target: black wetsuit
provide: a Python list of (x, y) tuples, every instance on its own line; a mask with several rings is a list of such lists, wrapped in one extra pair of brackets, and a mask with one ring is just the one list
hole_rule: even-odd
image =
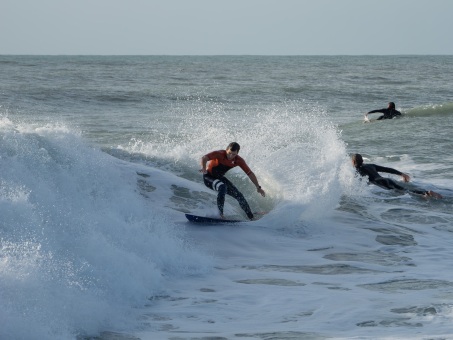
[(385, 108), (383, 109), (373, 110), (368, 112), (368, 114), (373, 113), (377, 113), (377, 112), (382, 113), (384, 114), (377, 119), (378, 120), (387, 119), (391, 119), (402, 114), (401, 113), (395, 109), (391, 108)]
[(224, 209), (225, 195), (227, 194), (231, 196), (236, 199), (241, 207), (247, 215), (249, 219), (253, 219), (254, 216), (252, 212), (248, 203), (243, 195), (227, 178), (223, 176), (219, 177), (214, 177), (206, 173), (203, 177), (204, 182), (206, 186), (213, 190), (218, 191), (217, 201), (217, 205), (220, 212), (222, 215)]
[(226, 172), (235, 167), (238, 166), (248, 175), (252, 172), (244, 160), (238, 155), (233, 160), (229, 160), (225, 150), (221, 150), (217, 151), (214, 151), (206, 155), (209, 160), (207, 171), (208, 173), (203, 175), (203, 179), (206, 186), (213, 190), (218, 191), (217, 204), (220, 214), (223, 214), (224, 209), (225, 195), (228, 194), (237, 200), (240, 206), (245, 212), (249, 219), (253, 219), (254, 216), (248, 203), (241, 192), (224, 176)]
[(402, 176), (404, 174), (395, 169), (381, 166), (373, 164), (363, 164), (360, 166), (356, 167), (357, 172), (362, 176), (368, 176), (369, 182), (378, 186), (382, 188), (390, 190), (391, 189), (395, 189), (405, 191), (410, 191), (417, 194), (424, 195), (428, 193), (426, 191), (414, 190), (409, 190), (401, 186), (393, 180), (389, 178), (385, 178), (380, 175), (379, 172), (383, 172)]

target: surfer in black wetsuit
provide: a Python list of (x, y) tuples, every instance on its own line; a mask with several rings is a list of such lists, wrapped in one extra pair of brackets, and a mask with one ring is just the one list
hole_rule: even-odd
[(362, 176), (368, 176), (369, 182), (376, 185), (380, 187), (388, 190), (393, 189), (404, 191), (410, 191), (416, 194), (438, 198), (442, 198), (441, 195), (433, 191), (409, 190), (401, 186), (396, 182), (389, 178), (385, 178), (380, 175), (379, 172), (383, 172), (397, 175), (402, 176), (404, 182), (410, 182), (410, 176), (395, 169), (381, 166), (373, 164), (363, 164), (363, 157), (359, 154), (353, 154), (351, 158), (352, 159), (352, 163), (358, 173)]
[(387, 108), (374, 110), (370, 111), (365, 115), (365, 119), (368, 119), (368, 114), (377, 113), (383, 113), (383, 115), (378, 118), (377, 119), (377, 120), (388, 119), (393, 119), (393, 118), (401, 115), (401, 112), (397, 111), (395, 108), (395, 103), (393, 102), (389, 102)]

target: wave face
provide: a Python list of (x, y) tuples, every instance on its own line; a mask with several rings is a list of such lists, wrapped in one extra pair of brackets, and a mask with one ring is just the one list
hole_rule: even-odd
[(37, 127), (29, 125), (15, 125), (5, 118), (0, 121), (1, 149), (0, 220), (0, 270), (0, 296), (2, 301), (0, 339), (71, 339), (80, 334), (94, 334), (100, 329), (122, 328), (128, 323), (135, 322), (136, 307), (143, 306), (149, 297), (159, 293), (169, 277), (202, 272), (209, 268), (209, 258), (202, 257), (188, 248), (174, 224), (157, 208), (150, 207), (137, 192), (137, 170), (108, 155), (85, 144), (79, 135), (62, 126)]

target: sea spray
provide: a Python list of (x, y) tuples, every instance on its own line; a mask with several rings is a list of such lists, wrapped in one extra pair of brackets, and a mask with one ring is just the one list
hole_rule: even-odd
[(254, 187), (242, 172), (235, 169), (227, 174), (247, 197), (252, 206), (260, 210), (270, 211), (277, 205), (291, 205), (295, 219), (299, 219), (303, 211), (305, 220), (310, 216), (315, 219), (327, 210), (333, 210), (339, 201), (346, 182), (340, 178), (349, 163), (339, 129), (330, 122), (324, 109), (318, 105), (300, 101), (285, 101), (258, 109), (251, 105), (238, 112), (229, 110), (223, 103), (200, 100), (193, 100), (183, 105), (174, 105), (172, 115), (179, 121), (177, 129), (157, 138), (150, 136), (148, 140), (133, 139), (124, 149), (132, 154), (141, 153), (155, 164), (193, 180), (197, 180), (200, 157), (209, 151), (226, 148), (229, 142), (236, 141), (241, 145), (240, 153), (255, 173), (267, 194), (266, 200), (255, 194)]

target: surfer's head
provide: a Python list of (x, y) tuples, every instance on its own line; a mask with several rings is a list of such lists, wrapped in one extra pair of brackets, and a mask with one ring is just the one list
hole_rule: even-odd
[(395, 109), (395, 103), (393, 102), (389, 102), (388, 104), (388, 108), (391, 109)]
[(237, 156), (240, 149), (240, 145), (238, 143), (234, 142), (233, 142), (229, 144), (226, 150), (228, 160), (232, 160)]
[(353, 154), (351, 157), (352, 162), (355, 167), (358, 167), (362, 165), (363, 163), (363, 159), (361, 155), (362, 154)]
[(238, 153), (240, 149), (240, 145), (236, 142), (231, 142), (228, 146), (226, 150), (230, 150)]

